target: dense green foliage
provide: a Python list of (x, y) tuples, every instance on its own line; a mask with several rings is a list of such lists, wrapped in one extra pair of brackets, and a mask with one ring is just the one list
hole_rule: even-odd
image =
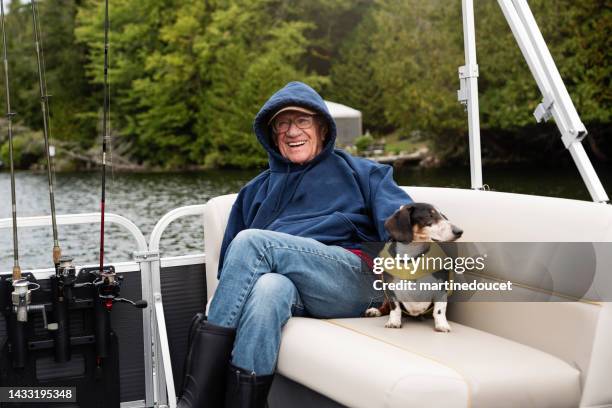
[[(290, 80), (303, 80), (319, 90), (325, 98), (362, 110), (365, 129), (378, 136), (394, 133), (428, 142), (440, 158), (466, 160), (467, 128), (463, 107), (457, 102), (457, 67), (464, 64), (460, 1), (438, 0), (301, 0), (292, 2), (276, 0), (110, 0), (110, 72), (113, 145), (117, 154), (138, 165), (172, 168), (196, 166), (223, 167), (252, 167), (266, 164), (266, 155), (253, 137), (250, 123), (262, 103), (277, 89)], [(51, 94), (52, 136), (68, 147), (84, 151), (97, 149), (102, 100), (104, 2), (96, 0), (48, 0), (40, 2), (48, 85)], [(475, 2), (483, 153), (489, 161), (523, 161), (538, 158), (544, 148), (563, 149), (552, 125), (535, 127), (532, 113), (541, 97), (495, 0)], [(590, 144), (597, 156), (604, 159), (612, 143), (605, 136), (610, 129), (611, 117), (610, 57), (612, 14), (605, 0), (531, 0), (530, 5), (577, 108), (592, 135)], [(36, 64), (32, 34), (30, 5), (13, 0), (7, 18), (12, 99), (21, 124), (35, 130), (41, 129)]]
[[(91, 85), (87, 79), (83, 67), (87, 57), (87, 49), (76, 43), (75, 32), (77, 0), (56, 0), (52, 2), (38, 2), (42, 35), (42, 47), (46, 70), (46, 78), (50, 95), (51, 125), (54, 131), (52, 135), (55, 139), (72, 142), (83, 147), (88, 146), (95, 135), (96, 120), (91, 111), (99, 104), (91, 98), (92, 92)], [(42, 117), (40, 109), (40, 91), (35, 48), (33, 36), (31, 6), (18, 0), (13, 0), (10, 5), (10, 12), (7, 18), (7, 37), (12, 108), (17, 114), (17, 120), (32, 128), (42, 129)], [(5, 110), (3, 97), (1, 109)], [(1, 90), (4, 96), (4, 85)]]
[[(433, 142), (440, 157), (466, 159), (467, 133), (464, 109), (455, 99), (458, 86), (457, 67), (464, 64), (460, 1), (379, 0), (368, 11), (352, 38), (341, 51), (342, 58), (332, 70), (333, 93), (341, 100), (363, 110), (366, 127), (379, 132), (398, 129), (405, 134), (422, 133)], [(551, 149), (566, 156), (553, 125), (535, 127), (532, 112), (542, 98), (496, 1), (475, 2), (479, 82), (480, 113), (484, 159), (503, 161), (541, 160), (543, 152)], [(530, 0), (530, 5), (578, 111), (591, 134), (591, 142), (598, 140), (611, 151), (612, 141), (602, 138), (610, 130), (611, 98), (610, 32), (612, 27), (612, 13), (603, 1), (574, 2), (567, 0)]]

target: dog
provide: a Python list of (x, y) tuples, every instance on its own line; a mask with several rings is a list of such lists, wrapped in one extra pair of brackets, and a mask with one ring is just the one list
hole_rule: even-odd
[[(425, 203), (412, 203), (403, 206), (387, 219), (384, 225), (391, 238), (391, 242), (385, 255), (394, 257), (398, 255), (402, 258), (406, 257), (415, 259), (428, 253), (433, 243), (438, 242), (450, 242), (455, 241), (461, 237), (463, 233), (461, 229), (450, 222), (445, 215), (432, 205)], [(433, 302), (433, 314), (436, 331), (445, 332), (450, 332), (451, 328), (446, 318), (447, 294), (446, 290), (418, 291), (399, 291), (385, 290), (386, 298), (381, 308), (368, 308), (364, 314), (368, 317), (378, 317), (389, 313), (389, 318), (384, 327), (391, 328), (401, 328), (402, 308), (411, 316), (419, 316), (428, 311)], [(418, 282), (428, 281), (433, 282), (440, 282), (448, 279), (448, 272), (443, 270), (420, 278)], [(382, 275), (384, 283), (396, 283), (400, 281), (397, 275), (385, 272)]]

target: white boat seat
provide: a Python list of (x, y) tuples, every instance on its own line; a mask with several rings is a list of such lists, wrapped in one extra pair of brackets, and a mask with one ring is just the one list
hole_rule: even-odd
[(386, 317), (368, 318), (321, 320), (302, 318), (292, 318), (284, 329), (277, 371), (285, 376), (346, 406), (369, 408), (398, 407), (404, 408), (441, 407), (540, 407), (563, 408), (577, 407), (580, 399), (580, 371), (557, 358), (536, 349), (457, 323), (451, 323), (453, 330), (451, 334), (434, 332), (433, 321), (405, 320), (402, 329), (384, 329)]
[[(368, 318), (321, 320), (293, 317), (284, 328), (277, 371), (285, 376), (346, 406), (375, 408), (436, 407), (600, 407), (612, 404), (612, 389), (609, 385), (612, 363), (612, 303), (556, 302), (543, 303), (477, 302), (449, 303), (448, 315), (453, 331), (447, 334), (433, 332), (433, 321), (406, 320), (402, 329), (384, 329), (384, 318)], [(462, 241), (499, 242), (521, 241), (542, 242), (584, 241), (589, 242), (612, 242), (612, 206), (581, 201), (503, 193), (456, 189), (412, 187), (406, 189), (414, 200), (433, 203), (465, 231)], [(207, 284), (209, 300), (214, 293), (219, 252), (224, 231), (235, 194), (213, 198), (207, 204), (204, 216)], [(612, 265), (612, 254), (598, 254), (598, 265)]]

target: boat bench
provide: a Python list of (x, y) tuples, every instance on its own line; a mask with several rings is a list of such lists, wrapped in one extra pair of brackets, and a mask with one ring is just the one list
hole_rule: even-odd
[[(402, 329), (384, 329), (387, 317), (338, 319), (291, 318), (284, 328), (277, 369), (279, 380), (275, 382), (270, 399), (273, 408), (277, 393), (290, 392), (281, 388), (300, 387), (320, 396), (332, 406), (373, 408), (416, 407), (595, 407), (612, 406), (612, 303), (571, 301), (557, 302), (449, 302), (448, 314), (452, 333), (434, 332), (432, 320), (405, 319)], [(440, 188), (410, 187), (405, 189), (415, 201), (433, 203), (465, 231), (462, 242), (612, 242), (612, 206), (581, 201), (484, 191)], [(208, 300), (214, 295), (220, 246), (231, 207), (236, 195), (215, 197), (207, 203), (204, 217)], [(598, 267), (611, 269), (612, 254), (598, 254)], [(282, 406), (324, 406), (320, 403), (301, 401)]]

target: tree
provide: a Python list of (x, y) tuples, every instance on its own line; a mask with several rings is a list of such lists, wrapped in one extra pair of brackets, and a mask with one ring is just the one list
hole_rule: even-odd
[(366, 13), (363, 19), (353, 32), (342, 45), (338, 58), (331, 68), (331, 75), (330, 96), (333, 100), (360, 110), (363, 116), (364, 128), (379, 133), (383, 134), (393, 130), (395, 126), (389, 123), (385, 115), (385, 107), (382, 100), (384, 91), (381, 85), (372, 80), (376, 67), (376, 60), (372, 57), (376, 45), (369, 38), (377, 29), (376, 22), (373, 16), (373, 6)]
[[(40, 48), (46, 68), (45, 72), (47, 92), (51, 97), (49, 102), (50, 108), (50, 131), (51, 141), (69, 142), (80, 149), (89, 147), (95, 141), (92, 137), (96, 122), (82, 115), (83, 109), (90, 104), (89, 89), (82, 66), (84, 61), (84, 49), (74, 45), (74, 23), (78, 2), (74, 0), (56, 0), (54, 1), (37, 2), (40, 33)], [(39, 136), (42, 146), (42, 132), (31, 132), (26, 129), (41, 130), (43, 121), (40, 103), (40, 91), (33, 31), (32, 8), (30, 3), (24, 4), (18, 0), (11, 2), (9, 11), (6, 16), (8, 50), (12, 104), (13, 111), (17, 112), (15, 122), (25, 126), (23, 137), (26, 143), (35, 142)], [(28, 148), (28, 152), (19, 163), (27, 168), (41, 159), (44, 150)], [(20, 132), (15, 132), (15, 138), (21, 138)], [(0, 105), (5, 106), (4, 97)]]
[[(460, 2), (403, 0), (379, 0), (373, 3), (368, 15), (356, 29), (332, 70), (333, 91), (364, 112), (364, 122), (376, 128), (386, 125), (406, 133), (417, 129), (433, 142), (438, 154), (444, 158), (467, 160), (467, 126), (464, 111), (455, 98), (458, 87), (457, 67), (464, 64)], [(495, 2), (476, 2), (475, 7), (479, 79), (480, 116), (484, 159), (506, 161), (542, 160), (539, 152), (553, 150), (549, 158), (566, 157), (553, 124), (536, 125), (532, 113), (541, 100), (541, 96), (499, 7)], [(587, 1), (578, 5), (568, 0), (532, 0), (530, 5), (571, 96), (587, 127), (592, 124), (596, 141), (598, 132), (610, 128), (610, 86), (611, 68), (609, 52), (610, 41), (611, 13), (602, 1)], [(383, 123), (375, 122), (384, 117)]]
[[(440, 158), (466, 160), (467, 129), (465, 112), (455, 96), (459, 85), (457, 67), (464, 64), (460, 2), (439, 0), (301, 0), (290, 2), (275, 0), (112, 0), (110, 10), (110, 58), (111, 120), (115, 151), (147, 166), (174, 168), (206, 165), (212, 167), (248, 167), (266, 165), (266, 155), (252, 134), (252, 120), (262, 104), (276, 90), (292, 80), (306, 81), (326, 97), (362, 110), (366, 128), (380, 135), (395, 131), (405, 135), (417, 133), (432, 143)], [(100, 138), (103, 67), (104, 3), (96, 0), (49, 0), (39, 2), (48, 86), (51, 97), (51, 134), (64, 144), (82, 150), (97, 148)], [(535, 125), (532, 113), (542, 98), (496, 2), (475, 2), (479, 79), (480, 117), (485, 160), (540, 160), (538, 153), (548, 148), (566, 157), (553, 124)], [(612, 142), (609, 137), (612, 108), (610, 49), (612, 16), (605, 0), (590, 0), (578, 3), (567, 0), (530, 0), (530, 5), (576, 106), (592, 136), (588, 140), (599, 157), (612, 156)], [(32, 128), (32, 136), (42, 127), (30, 5), (14, 0), (6, 17), (13, 104), (19, 124)]]
[(267, 162), (265, 154), (252, 133), (251, 125), (253, 118), (263, 103), (275, 90), (292, 80), (303, 80), (316, 87), (322, 83), (322, 78), (307, 72), (300, 64), (306, 52), (307, 42), (303, 32), (310, 26), (303, 22), (278, 18), (284, 12), (275, 0), (238, 0), (214, 12), (210, 26), (198, 46), (200, 50), (201, 74), (208, 86), (200, 99), (201, 112), (198, 129), (204, 136), (202, 147), (208, 147), (207, 166), (251, 167), (255, 165), (262, 165)]

